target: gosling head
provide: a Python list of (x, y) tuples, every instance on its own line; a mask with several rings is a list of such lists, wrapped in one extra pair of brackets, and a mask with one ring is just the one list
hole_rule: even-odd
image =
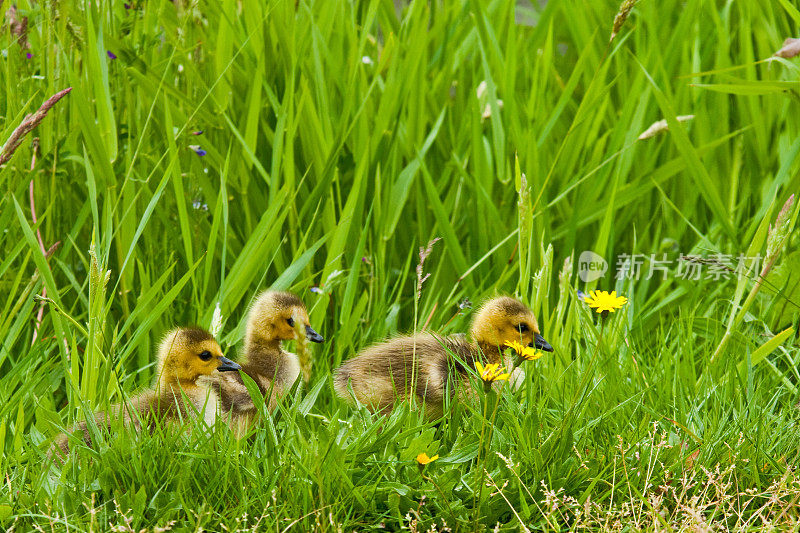
[(487, 301), (479, 310), (473, 320), (471, 332), (473, 339), (484, 348), (504, 348), (506, 342), (515, 341), (527, 346), (546, 351), (552, 352), (554, 348), (541, 336), (536, 319), (532, 311), (524, 304), (518, 300), (507, 296), (501, 296)]
[(286, 340), (297, 339), (297, 333), (298, 329), (304, 332), (307, 339), (313, 342), (320, 343), (325, 339), (311, 327), (306, 307), (300, 299), (292, 293), (276, 291), (265, 291), (257, 299), (250, 310), (247, 323), (246, 344), (261, 343), (271, 344)]
[(200, 328), (178, 328), (167, 333), (160, 345), (158, 356), (158, 380), (160, 384), (168, 384), (177, 383), (188, 384), (196, 382), (201, 376), (209, 375), (216, 370), (221, 372), (239, 370), (240, 365), (224, 357), (218, 343), (208, 331)]

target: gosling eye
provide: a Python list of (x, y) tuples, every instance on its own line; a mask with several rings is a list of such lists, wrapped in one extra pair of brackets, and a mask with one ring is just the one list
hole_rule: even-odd
[(526, 332), (530, 329), (527, 324), (522, 323), (518, 325), (516, 329), (521, 333), (525, 333)]
[(211, 352), (207, 350), (205, 350), (199, 354), (199, 358), (204, 361), (209, 361), (213, 356)]
[(292, 317), (286, 319), (287, 322), (290, 327), (294, 327), (294, 321)]

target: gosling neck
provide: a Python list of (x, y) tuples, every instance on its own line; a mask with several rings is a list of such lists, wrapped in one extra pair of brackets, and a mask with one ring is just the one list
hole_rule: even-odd
[(198, 387), (198, 382), (197, 378), (191, 379), (181, 379), (174, 375), (169, 375), (165, 374), (160, 376), (156, 387), (164, 391), (169, 390), (182, 390), (187, 391)]
[(255, 363), (261, 360), (274, 358), (282, 353), (282, 342), (280, 339), (259, 337), (249, 338), (244, 348), (250, 362)]
[[(495, 338), (489, 339), (488, 340), (485, 328), (481, 328), (473, 321), (470, 331), (470, 336), (475, 344), (476, 344), (486, 359), (490, 363), (502, 363), (502, 353)], [(491, 338), (495, 336), (490, 334)]]
[(502, 362), (502, 355), (500, 350), (496, 343), (492, 343), (484, 341), (479, 340), (475, 342), (489, 363), (498, 363)]

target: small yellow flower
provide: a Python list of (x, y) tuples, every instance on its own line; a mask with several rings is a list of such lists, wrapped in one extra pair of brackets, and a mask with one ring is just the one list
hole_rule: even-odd
[(504, 344), (513, 349), (518, 355), (518, 356), (527, 361), (532, 361), (537, 359), (543, 356), (543, 352), (529, 346), (525, 346), (517, 341), (509, 341)]
[(421, 466), (424, 466), (438, 459), (439, 455), (437, 454), (430, 458), (426, 453), (420, 453), (416, 458), (417, 463)]
[(614, 312), (618, 309), (622, 308), (629, 301), (625, 296), (616, 296), (616, 291), (612, 291), (610, 294), (606, 291), (591, 291), (588, 296), (585, 297), (585, 301), (590, 308), (595, 308), (598, 313), (603, 313)]
[(513, 340), (505, 343), (506, 346), (512, 348), (515, 352), (520, 353), (524, 350), (525, 346), (521, 343), (517, 341)]
[(491, 383), (497, 381), (508, 380), (511, 374), (505, 373), (505, 368), (499, 367), (499, 364), (495, 363), (488, 364), (484, 367), (479, 361), (475, 361), (475, 366), (481, 379), (486, 383)]

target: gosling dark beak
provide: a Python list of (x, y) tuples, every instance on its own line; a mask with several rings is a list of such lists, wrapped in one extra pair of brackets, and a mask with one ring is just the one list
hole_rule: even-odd
[(224, 357), (219, 358), (220, 363), (217, 369), (219, 372), (240, 370), (241, 366), (237, 363), (231, 360)]
[(540, 334), (536, 333), (534, 336), (534, 341), (528, 346), (534, 347), (541, 350), (549, 352), (553, 352), (554, 351), (552, 347)]
[(306, 337), (311, 341), (316, 343), (320, 343), (324, 342), (325, 338), (315, 331), (309, 324), (305, 326)]

